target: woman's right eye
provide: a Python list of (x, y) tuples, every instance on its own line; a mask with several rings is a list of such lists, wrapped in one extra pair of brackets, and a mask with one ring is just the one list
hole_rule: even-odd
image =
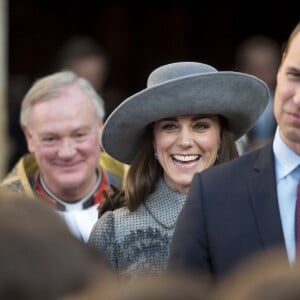
[(171, 130), (176, 128), (176, 125), (171, 123), (166, 123), (168, 124), (164, 124), (160, 127), (164, 130)]

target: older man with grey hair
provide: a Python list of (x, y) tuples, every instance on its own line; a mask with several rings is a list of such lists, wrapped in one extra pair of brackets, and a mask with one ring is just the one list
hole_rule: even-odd
[(100, 140), (105, 112), (103, 100), (92, 87), (88, 81), (69, 71), (64, 71), (47, 76), (36, 81), (24, 97), (21, 108), (20, 123), (26, 138), (28, 149), (30, 153), (21, 158), (15, 167), (4, 180), (1, 185), (10, 190), (37, 196), (47, 202), (65, 219), (70, 229), (77, 237), (86, 242), (89, 236), (92, 227), (98, 218), (98, 207), (102, 200), (103, 191), (107, 190), (110, 184), (121, 185), (124, 172), (124, 165), (114, 160), (101, 150)]

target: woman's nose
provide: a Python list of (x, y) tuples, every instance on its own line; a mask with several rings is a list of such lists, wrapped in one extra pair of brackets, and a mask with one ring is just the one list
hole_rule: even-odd
[(178, 140), (179, 145), (183, 147), (190, 147), (192, 145), (193, 141), (192, 134), (188, 131), (190, 130), (182, 130), (179, 135)]

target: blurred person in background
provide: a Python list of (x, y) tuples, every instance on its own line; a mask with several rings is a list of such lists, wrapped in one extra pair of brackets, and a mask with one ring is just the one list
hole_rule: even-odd
[[(108, 55), (95, 39), (87, 35), (75, 35), (65, 42), (59, 50), (54, 65), (54, 69), (59, 71), (64, 70), (70, 70), (89, 81), (98, 94), (103, 98), (104, 102), (105, 113), (104, 120), (108, 117), (111, 112), (119, 102), (121, 92), (116, 86), (110, 87), (106, 85), (109, 72), (109, 65), (110, 63)], [(128, 165), (123, 164), (104, 152), (101, 157), (101, 163), (106, 169), (117, 170), (121, 170), (120, 176), (124, 177), (126, 174), (128, 169)], [(120, 184), (114, 184), (117, 186)]]
[(300, 299), (300, 265), (298, 261), (292, 268), (287, 262), (285, 249), (276, 247), (271, 249), (257, 253), (236, 267), (228, 274), (216, 285), (215, 285), (209, 298), (211, 300), (292, 300), (296, 300)]
[(111, 87), (107, 85), (110, 68), (110, 59), (104, 49), (93, 37), (86, 35), (75, 35), (68, 39), (61, 47), (58, 51), (57, 55), (53, 64), (54, 71), (69, 70), (73, 71), (79, 76), (87, 79), (97, 92), (104, 98), (106, 115), (105, 118), (107, 118), (113, 109), (119, 104), (121, 96), (120, 91), (116, 86)]
[(270, 37), (262, 35), (254, 35), (243, 40), (236, 50), (235, 65), (235, 71), (246, 73), (256, 76), (264, 81), (268, 85), (270, 92), (270, 97), (269, 102), (264, 112), (257, 121), (249, 132), (236, 142), (240, 153), (244, 153), (264, 145), (273, 139), (276, 128), (276, 122), (273, 111), (273, 99), (276, 82), (276, 74), (280, 63), (281, 51), (279, 43)]
[(37, 201), (34, 198), (0, 189), (0, 273), (0, 299), (11, 300), (57, 300), (80, 292), (96, 282), (98, 286), (108, 279), (113, 279), (112, 275), (105, 266), (101, 257), (72, 235), (64, 222), (46, 203)]
[(110, 300), (208, 300), (214, 286), (212, 282), (211, 282), (203, 274), (196, 277), (182, 276), (141, 277), (137, 278), (132, 281), (125, 281), (123, 280), (107, 282), (104, 291), (101, 277), (100, 279), (100, 285), (97, 285), (97, 281), (94, 285), (88, 287), (73, 297), (66, 299), (67, 300), (97, 300), (101, 299)]

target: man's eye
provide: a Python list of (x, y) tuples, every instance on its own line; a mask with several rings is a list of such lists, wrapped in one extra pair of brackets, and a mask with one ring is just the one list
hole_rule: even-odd
[(53, 137), (46, 137), (42, 139), (44, 140), (42, 141), (49, 142), (53, 141), (56, 139)]
[(296, 78), (300, 78), (300, 73), (298, 72), (292, 72), (288, 73), (288, 75), (293, 77)]
[(86, 136), (86, 133), (81, 132), (77, 132), (79, 133), (76, 133), (76, 137), (80, 137), (78, 138)]

